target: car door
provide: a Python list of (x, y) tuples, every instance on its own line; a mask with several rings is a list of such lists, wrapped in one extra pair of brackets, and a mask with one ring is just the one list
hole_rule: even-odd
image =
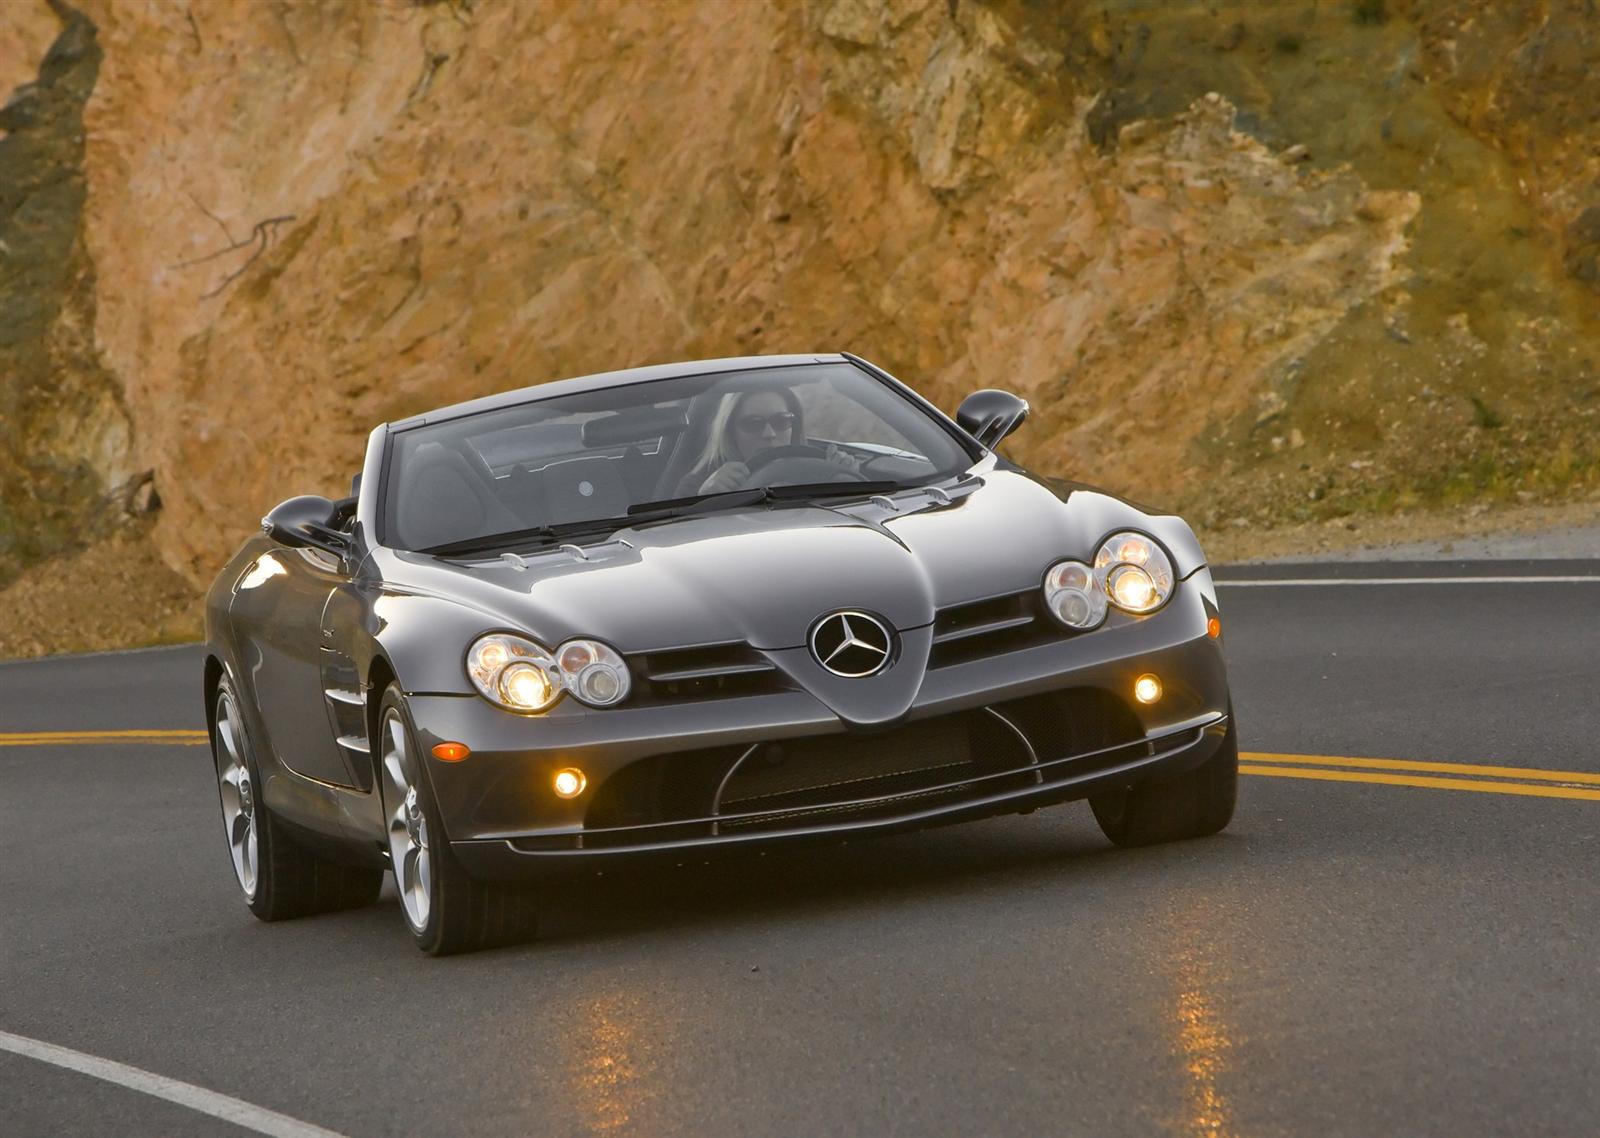
[(338, 559), (320, 550), (274, 546), (262, 553), (236, 586), (230, 612), (243, 644), (251, 646), (244, 664), (250, 674), (244, 680), (252, 686), (269, 748), (284, 766), (307, 777), (339, 786), (357, 785), (332, 728), (324, 687), (323, 618), (331, 595), (349, 580)]

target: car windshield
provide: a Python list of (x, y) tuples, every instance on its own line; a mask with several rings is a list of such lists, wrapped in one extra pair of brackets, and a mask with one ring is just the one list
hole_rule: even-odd
[(948, 426), (884, 381), (849, 363), (815, 363), (653, 380), (552, 397), (398, 430), (392, 437), (385, 482), (383, 541), (401, 549), (445, 551), (552, 538), (584, 529), (714, 506), (724, 497), (729, 505), (883, 492), (951, 477), (970, 465), (975, 457)]

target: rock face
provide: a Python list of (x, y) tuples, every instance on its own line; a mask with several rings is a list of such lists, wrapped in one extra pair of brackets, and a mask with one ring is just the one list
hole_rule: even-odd
[(1406, 5), (1421, 30), (1421, 63), (1454, 117), (1512, 157), (1528, 197), (1545, 228), (1563, 244), (1569, 273), (1600, 294), (1600, 19), (1600, 11), (1588, 0), (1541, 0), (1535, 3), (1489, 4), (1452, 0)]
[(92, 342), (96, 305), (95, 278), (84, 248), (82, 223), (85, 198), (83, 113), (102, 59), (94, 25), (80, 15), (63, 9), (63, 27), (39, 65), (37, 80), (19, 86), (0, 112), (0, 308), (0, 553), (0, 581), (17, 566), (70, 548), (81, 532), (104, 528), (105, 493), (127, 478), (128, 421), (115, 380), (101, 365)]
[[(1488, 53), (1504, 21), (1494, 0), (1444, 5), (1239, 4), (1050, 6), (998, 0), (815, 0), (809, 3), (476, 3), (124, 5), (86, 1), (82, 17), (69, 12), (39, 85), (59, 106), (47, 128), (10, 116), (0, 148), (0, 236), (13, 187), (58, 171), (53, 228), (6, 262), (0, 297), (6, 368), (29, 379), (6, 395), (8, 453), (73, 456), (6, 474), (36, 496), (81, 479), (63, 518), (95, 517), (94, 497), (153, 469), (161, 556), (198, 586), (267, 507), (294, 492), (342, 492), (372, 424), (446, 402), (574, 374), (677, 358), (847, 348), (875, 358), (949, 408), (978, 386), (1016, 389), (1036, 408), (1015, 456), (1220, 520), (1449, 500), (1464, 468), (1486, 494), (1561, 487), (1593, 477), (1593, 424), (1597, 333), (1590, 281), (1594, 143), (1595, 37), (1570, 4), (1561, 44), (1534, 19), (1512, 21), (1533, 62), (1520, 67)], [(1549, 120), (1537, 98), (1548, 84), (1572, 88), (1571, 115)], [(24, 536), (47, 528), (7, 496), (3, 504)]]

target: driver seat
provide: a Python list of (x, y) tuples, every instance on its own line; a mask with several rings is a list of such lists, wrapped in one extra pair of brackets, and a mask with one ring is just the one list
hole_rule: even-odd
[(697, 459), (705, 450), (719, 404), (725, 393), (716, 389), (700, 393), (690, 400), (686, 414), (687, 426), (678, 436), (675, 446), (656, 483), (653, 497), (659, 500), (678, 496), (678, 484), (691, 472)]

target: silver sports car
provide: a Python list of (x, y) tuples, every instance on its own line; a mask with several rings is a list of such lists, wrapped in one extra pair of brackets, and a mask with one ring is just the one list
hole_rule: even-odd
[(204, 686), (229, 854), (247, 905), (266, 921), (374, 902), (386, 869), (394, 872), (405, 922), (420, 948), (437, 955), (531, 935), (542, 870), (901, 831), (1087, 798), (1106, 836), (1123, 846), (1213, 834), (1229, 822), (1235, 799), (1237, 752), (1213, 581), (1189, 526), (1089, 487), (1029, 474), (993, 449), (1026, 418), (1026, 403), (1000, 390), (971, 394), (952, 422), (908, 387), (861, 358), (845, 354), (730, 359), (650, 367), (543, 384), (377, 426), (349, 498), (294, 497), (272, 510), (209, 590)]

